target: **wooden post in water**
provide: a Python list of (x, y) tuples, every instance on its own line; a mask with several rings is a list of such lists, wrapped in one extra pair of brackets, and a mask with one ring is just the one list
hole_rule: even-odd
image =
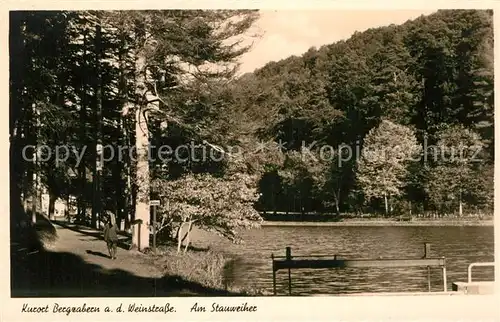
[(427, 271), (428, 275), (427, 273), (428, 277), (427, 275), (428, 279), (428, 291), (431, 292), (431, 286), (430, 271), (430, 266), (427, 266)]
[(424, 243), (425, 248), (424, 251), (424, 258), (428, 258), (430, 254), (431, 248), (430, 246), (432, 245), (429, 243)]
[[(447, 292), (447, 279), (446, 270), (446, 266), (444, 265), (442, 269), (443, 275), (443, 280), (444, 292)], [(444, 257), (443, 258), (444, 260)]]
[[(428, 258), (430, 254), (430, 243), (424, 243), (424, 258)], [(430, 266), (427, 266), (427, 270), (428, 284), (428, 291), (431, 292), (431, 287), (430, 270)]]
[[(291, 295), (291, 270), (292, 269), (288, 268), (288, 283), (289, 295)], [(290, 247), (286, 247), (286, 260), (291, 260), (291, 249)]]
[(275, 296), (276, 294), (276, 273), (274, 261), (274, 256), (275, 255), (271, 254), (272, 262), (273, 279), (273, 292)]

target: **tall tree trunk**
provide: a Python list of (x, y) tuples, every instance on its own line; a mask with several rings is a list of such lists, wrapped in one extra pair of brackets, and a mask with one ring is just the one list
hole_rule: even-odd
[(70, 214), (70, 197), (69, 192), (67, 195), (66, 193), (65, 203), (66, 207), (65, 205), (65, 216), (68, 220), (68, 222), (71, 217)]
[[(26, 94), (23, 98), (23, 102), (21, 110), (25, 111), (25, 117), (22, 124), (24, 128), (24, 135), (23, 146), (32, 145), (36, 144), (35, 120), (33, 99)], [(32, 201), (33, 188), (34, 184), (33, 175), (34, 171), (33, 162), (27, 162), (28, 160), (23, 159), (23, 163), (26, 169), (25, 182), (23, 189), (24, 207), (25, 211), (29, 210), (30, 203), (28, 200)], [(33, 69), (34, 60), (30, 58), (23, 47), (21, 54), (24, 60), (20, 66), (25, 66), (23, 73), (20, 77), (27, 77), (26, 73), (30, 73)], [(33, 22), (28, 19), (23, 21), (21, 27), (21, 35), (25, 35), (30, 33), (34, 27)], [(20, 80), (23, 84), (19, 98), (21, 98), (23, 92), (30, 92), (24, 80)], [(28, 148), (27, 158), (33, 158), (35, 152)], [(27, 41), (25, 37), (20, 37), (24, 48), (27, 44)]]
[(16, 70), (20, 72), (10, 74), (11, 85), (9, 99), (9, 121), (11, 141), (9, 157), (10, 157), (9, 167), (10, 177), (10, 224), (13, 229), (20, 221), (24, 220), (23, 216), (25, 212), (26, 208), (23, 207), (22, 200), (26, 195), (23, 191), (25, 184), (25, 161), (22, 157), (21, 152), (23, 145), (24, 124), (25, 106), (22, 98), (23, 88), (23, 77), (25, 73), (26, 61), (25, 56), (23, 30), (25, 23), (18, 12), (10, 11), (9, 28), (10, 70)]
[(38, 204), (39, 202), (40, 178), (39, 168), (38, 163), (38, 159), (39, 155), (38, 150), (39, 139), (38, 134), (40, 123), (40, 115), (39, 110), (36, 104), (33, 104), (33, 110), (34, 120), (33, 120), (36, 124), (34, 128), (35, 136), (34, 134), (35, 145), (35, 149), (33, 161), (33, 179), (32, 202), (32, 223), (35, 224), (37, 220), (37, 213), (39, 210)]
[[(120, 37), (119, 64), (120, 72), (119, 92), (120, 102), (122, 108), (122, 112), (120, 120), (120, 128), (122, 136), (122, 145), (129, 148), (131, 147), (130, 142), (129, 128), (126, 116), (126, 112), (130, 109), (128, 98), (128, 89), (125, 75), (126, 73), (126, 56), (125, 56), (127, 48), (126, 41), (126, 35), (124, 30), (124, 26), (122, 26)], [(119, 203), (123, 209), (122, 216), (125, 221), (125, 228), (130, 229), (131, 213), (132, 208), (131, 201), (132, 198), (131, 175), (130, 171), (131, 165), (129, 153), (123, 153), (118, 160), (120, 168), (120, 181), (125, 184), (122, 195), (118, 197), (121, 199)]]
[(388, 213), (388, 200), (387, 195), (388, 194), (384, 193), (384, 197), (385, 209), (385, 214), (387, 217)]
[(57, 199), (56, 195), (49, 190), (49, 200), (48, 211), (50, 221), (55, 219), (55, 203)]
[(32, 198), (31, 203), (31, 205), (32, 223), (35, 224), (37, 220), (37, 215), (36, 217), (37, 211), (37, 188), (38, 190), (37, 183), (36, 163), (36, 158), (35, 156), (34, 162), (34, 166), (35, 170), (33, 172), (33, 181), (31, 197)]
[(335, 205), (336, 215), (339, 216), (340, 216), (340, 211), (339, 204), (338, 200), (335, 200)]
[(100, 24), (96, 24), (96, 31), (95, 43), (96, 51), (96, 65), (95, 84), (96, 106), (96, 127), (97, 131), (96, 135), (95, 164), (95, 169), (93, 174), (94, 190), (94, 199), (92, 215), (92, 226), (98, 228), (99, 228), (99, 223), (101, 216), (102, 206), (101, 185), (102, 163), (101, 164), (102, 156), (102, 137), (101, 139), (102, 132), (101, 128), (102, 124), (102, 82), (100, 64), (102, 47), (101, 40), (101, 28)]
[(340, 191), (336, 191), (338, 192), (334, 192), (334, 199), (336, 215), (339, 216), (340, 216), (340, 210), (339, 203), (340, 203), (339, 201)]
[(124, 217), (123, 197), (125, 188), (124, 190), (123, 184), (121, 179), (122, 167), (122, 162), (118, 160), (113, 165), (112, 173), (113, 177), (113, 182), (116, 186), (116, 190), (114, 192), (114, 207), (116, 210), (116, 221), (119, 228), (122, 229), (121, 227)]
[(135, 204), (135, 220), (142, 219), (143, 223), (141, 226), (140, 241), (135, 233), (132, 237), (132, 243), (134, 247), (140, 245), (141, 250), (149, 247), (150, 205), (149, 207), (150, 192), (149, 161), (148, 157), (149, 137), (149, 133), (148, 126), (144, 111), (147, 107), (147, 102), (144, 96), (144, 92), (146, 88), (146, 60), (144, 50), (139, 50), (135, 59), (136, 80), (136, 94), (138, 101), (135, 107), (135, 127), (136, 145), (135, 143), (137, 157), (136, 170), (136, 178), (137, 190)]
[(462, 190), (460, 186), (459, 195), (459, 217), (462, 217), (463, 213), (463, 209), (462, 196)]
[[(84, 33), (83, 46), (83, 75), (84, 79), (81, 86), (81, 101), (80, 118), (83, 123), (80, 128), (81, 139), (87, 138), (87, 117), (86, 113), (87, 105), (87, 91), (86, 86), (87, 60), (86, 58), (87, 54), (87, 33)], [(80, 188), (80, 194), (78, 197), (78, 219), (84, 220), (87, 214), (86, 204), (87, 190), (87, 178), (85, 157), (79, 164), (78, 174), (79, 172)], [(83, 140), (82, 148), (87, 144), (87, 140)]]
[(31, 185), (30, 173), (32, 170), (29, 169), (29, 166), (26, 171), (28, 172), (22, 177), (24, 177), (22, 189), (22, 203), (23, 209), (25, 213), (28, 211), (29, 203), (29, 193), (30, 195), (29, 189)]
[[(134, 202), (132, 187), (132, 179), (131, 170), (132, 164), (131, 159), (127, 157), (124, 159), (128, 161), (124, 164), (125, 169), (126, 187), (125, 198), (126, 220), (127, 227), (128, 229), (132, 220), (132, 214), (134, 206), (133, 202)], [(131, 147), (131, 143), (129, 130), (128, 129), (126, 121), (125, 124), (124, 130), (126, 137), (127, 147)]]

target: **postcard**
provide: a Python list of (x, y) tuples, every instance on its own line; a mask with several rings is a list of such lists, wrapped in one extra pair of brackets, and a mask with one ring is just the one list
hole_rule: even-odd
[(4, 284), (1, 321), (146, 320), (226, 321), (239, 320), (494, 320), (499, 317), (495, 304), (495, 167), (495, 31), (498, 13), (493, 2), (433, 4), (384, 2), (248, 3), (73, 2), (31, 2), (3, 4), (3, 32), (9, 59), (4, 69), (9, 110), (4, 109), (10, 135), (5, 152), (5, 209), (10, 215), (5, 222)]

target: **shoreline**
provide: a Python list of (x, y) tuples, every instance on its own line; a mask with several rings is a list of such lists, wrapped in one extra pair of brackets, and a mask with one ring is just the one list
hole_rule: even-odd
[(306, 227), (331, 227), (354, 226), (367, 226), (390, 227), (394, 227), (431, 226), (444, 226), (467, 227), (494, 227), (494, 220), (480, 220), (482, 221), (465, 220), (461, 221), (457, 220), (439, 220), (417, 221), (411, 221), (407, 222), (405, 221), (397, 222), (399, 221), (377, 220), (348, 220), (350, 221), (332, 222), (307, 222), (285, 221), (264, 221), (260, 226), (267, 227), (297, 227), (301, 226)]

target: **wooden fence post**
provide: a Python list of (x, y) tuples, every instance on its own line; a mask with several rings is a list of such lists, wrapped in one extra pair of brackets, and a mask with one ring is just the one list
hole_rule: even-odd
[[(424, 243), (424, 258), (429, 258), (430, 254), (430, 243)], [(431, 289), (430, 266), (427, 266), (427, 270), (428, 286), (428, 291), (431, 292)]]
[[(289, 295), (291, 295), (291, 270), (292, 269), (288, 268), (288, 283)], [(292, 256), (291, 255), (291, 247), (286, 247), (286, 260), (291, 260)]]
[(272, 262), (273, 285), (273, 292), (275, 296), (277, 292), (276, 289), (276, 271), (275, 267), (274, 254), (271, 254)]

